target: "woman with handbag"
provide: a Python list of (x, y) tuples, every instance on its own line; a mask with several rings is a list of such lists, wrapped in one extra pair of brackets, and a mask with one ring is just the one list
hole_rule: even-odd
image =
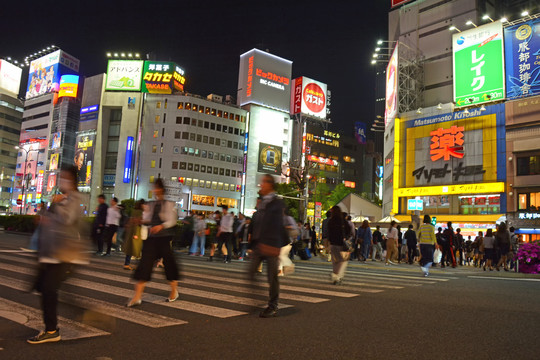
[(341, 210), (338, 205), (331, 208), (331, 216), (328, 225), (328, 238), (330, 245), (330, 249), (333, 271), (331, 275), (331, 279), (334, 285), (341, 285), (344, 275), (350, 254), (349, 252), (350, 246), (344, 241), (350, 237), (350, 227), (344, 220)]
[(134, 279), (138, 281), (135, 285), (135, 293), (132, 299), (126, 306), (131, 307), (142, 304), (142, 296), (146, 282), (150, 281), (154, 262), (158, 259), (163, 258), (166, 277), (171, 287), (170, 293), (166, 301), (173, 302), (178, 299), (177, 282), (179, 278), (179, 271), (171, 247), (171, 242), (174, 235), (174, 229), (177, 223), (177, 213), (173, 202), (164, 200), (164, 185), (162, 179), (158, 178), (154, 183), (153, 191), (157, 201), (149, 202), (146, 213), (143, 215), (144, 223), (149, 226), (148, 238), (144, 241), (141, 260), (139, 265), (134, 273)]
[(142, 225), (143, 208), (145, 203), (143, 198), (135, 203), (133, 210), (125, 231), (125, 241), (123, 245), (123, 249), (126, 255), (123, 268), (126, 270), (134, 270), (131, 266), (131, 257), (140, 258), (141, 256), (143, 236), (141, 231)]

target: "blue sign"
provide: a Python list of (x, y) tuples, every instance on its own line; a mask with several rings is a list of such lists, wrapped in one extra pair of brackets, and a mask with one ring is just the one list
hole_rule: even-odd
[(86, 114), (86, 113), (98, 111), (99, 107), (99, 105), (94, 105), (92, 106), (81, 108), (80, 114)]
[(115, 186), (115, 181), (116, 175), (114, 174), (105, 174), (103, 177), (103, 186), (111, 187)]
[(418, 211), (423, 211), (423, 200), (419, 199), (408, 199), (407, 210)]
[(522, 97), (535, 95), (540, 93), (540, 19), (534, 19), (504, 29), (505, 51), (507, 98), (512, 99)]
[(363, 122), (355, 122), (355, 136), (359, 144), (366, 144), (366, 124)]
[(127, 139), (125, 157), (125, 159), (123, 177), (123, 182), (128, 184), (131, 180), (132, 161), (133, 157), (133, 148), (134, 138), (130, 136)]

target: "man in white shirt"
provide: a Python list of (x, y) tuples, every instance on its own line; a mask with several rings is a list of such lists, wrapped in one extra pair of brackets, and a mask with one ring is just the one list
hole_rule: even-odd
[(228, 206), (223, 204), (222, 209), (222, 215), (219, 228), (217, 235), (218, 239), (218, 249), (222, 251), (223, 244), (226, 246), (226, 252), (224, 252), (224, 263), (230, 263), (232, 256), (232, 240), (234, 217), (232, 213), (228, 212)]
[(120, 224), (121, 214), (119, 207), (117, 205), (119, 200), (115, 197), (110, 200), (110, 206), (107, 210), (106, 224), (104, 232), (104, 239), (107, 244), (107, 249), (106, 253), (102, 254), (102, 256), (110, 256), (111, 252), (112, 244), (112, 240), (114, 235), (117, 231)]
[(396, 255), (399, 256), (397, 252), (398, 246), (398, 232), (395, 226), (396, 225), (396, 221), (392, 220), (387, 235), (386, 248), (387, 252), (386, 257), (386, 265), (392, 264), (396, 264), (395, 263), (391, 261)]

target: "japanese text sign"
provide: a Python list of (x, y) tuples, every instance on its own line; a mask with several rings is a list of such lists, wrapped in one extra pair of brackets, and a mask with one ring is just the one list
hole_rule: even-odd
[(142, 72), (144, 61), (136, 60), (108, 60), (107, 78), (105, 88), (107, 90), (130, 91), (141, 91), (141, 86)]
[(507, 98), (518, 98), (518, 97), (535, 95), (540, 93), (540, 19), (535, 19), (527, 22), (505, 28), (504, 30), (505, 50), (506, 78)]
[(450, 157), (463, 158), (464, 154), (462, 151), (464, 142), (463, 135), (464, 127), (459, 127), (454, 125), (447, 129), (441, 128), (430, 132), (431, 138), (430, 153), (432, 162), (442, 158), (446, 161), (450, 160)]
[(504, 66), (503, 55), (503, 30), (501, 21), (497, 21), (473, 29), (454, 34), (452, 38), (453, 54), (454, 100), (457, 107), (483, 103), (493, 101), (502, 100), (505, 96)]
[(291, 114), (301, 113), (307, 116), (320, 119), (325, 119), (327, 113), (326, 109), (327, 99), (327, 85), (323, 83), (316, 81), (306, 77), (301, 77), (294, 80), (294, 87), (291, 92)]

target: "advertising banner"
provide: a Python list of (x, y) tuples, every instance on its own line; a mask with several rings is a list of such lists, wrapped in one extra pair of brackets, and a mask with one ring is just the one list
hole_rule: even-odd
[(60, 79), (59, 92), (58, 97), (71, 97), (76, 98), (78, 89), (79, 77), (78, 75), (62, 75)]
[(125, 154), (125, 158), (123, 176), (123, 182), (128, 184), (131, 180), (132, 167), (133, 153), (134, 137), (128, 136), (126, 145)]
[(175, 90), (182, 92), (184, 91), (185, 81), (186, 81), (185, 76), (185, 71), (177, 65), (176, 64), (175, 68), (173, 80), (173, 86)]
[(31, 62), (29, 69), (29, 74), (27, 86), (26, 97), (27, 99), (53, 92), (59, 90), (59, 84), (61, 75), (68, 74), (76, 74), (79, 70), (79, 60), (66, 53), (61, 50), (57, 50)]
[(307, 116), (320, 119), (326, 119), (327, 111), (327, 85), (321, 82), (305, 77), (294, 79), (294, 87), (291, 93), (291, 114), (301, 113)]
[(290, 102), (292, 62), (274, 55), (257, 49), (253, 49), (240, 56), (239, 80), (238, 85), (238, 101), (241, 106), (250, 103), (257, 104), (282, 111), (289, 112), (290, 106)]
[(263, 143), (259, 143), (259, 148), (258, 172), (280, 175), (281, 174), (282, 158), (282, 147), (272, 145)]
[(536, 95), (540, 93), (540, 17), (520, 24), (504, 28), (505, 53), (507, 98), (512, 99), (527, 96)]
[(493, 101), (502, 100), (505, 96), (505, 85), (503, 45), (503, 27), (501, 21), (496, 21), (482, 26), (458, 33), (452, 35), (454, 94), (454, 101), (457, 107), (465, 106)]
[(60, 132), (56, 132), (52, 134), (52, 135), (50, 143), (50, 149), (53, 150), (60, 148), (61, 144), (62, 133)]
[(52, 171), (57, 170), (58, 168), (59, 158), (59, 154), (57, 153), (53, 154), (52, 153), (49, 166), (49, 170)]
[(127, 91), (141, 91), (141, 84), (144, 61), (140, 60), (108, 60), (107, 77), (105, 88), (106, 90)]
[(398, 51), (399, 43), (396, 43), (395, 48), (389, 61), (386, 70), (386, 85), (385, 108), (385, 126), (394, 119), (397, 113), (398, 109), (398, 78), (399, 74), (398, 63), (398, 58), (399, 54)]
[(366, 123), (362, 122), (355, 122), (355, 137), (359, 144), (366, 144)]
[(56, 185), (56, 179), (57, 175), (55, 174), (49, 174), (48, 178), (46, 191), (49, 193), (52, 192)]
[(142, 92), (157, 94), (172, 94), (174, 87), (174, 79), (176, 64), (169, 62), (149, 61), (145, 61), (143, 73)]
[(12, 64), (6, 60), (0, 59), (0, 89), (1, 89), (9, 93), (15, 97), (17, 97), (19, 93), (20, 86), (22, 73), (22, 69), (17, 66)]
[(38, 195), (38, 196), (42, 193), (43, 185), (44, 172), (43, 170), (39, 170), (37, 179), (36, 188), (36, 192)]
[(95, 135), (78, 135), (76, 139), (76, 150), (74, 160), (74, 164), (77, 168), (78, 172), (78, 187), (84, 187), (91, 186), (92, 172), (92, 168), (94, 153)]

